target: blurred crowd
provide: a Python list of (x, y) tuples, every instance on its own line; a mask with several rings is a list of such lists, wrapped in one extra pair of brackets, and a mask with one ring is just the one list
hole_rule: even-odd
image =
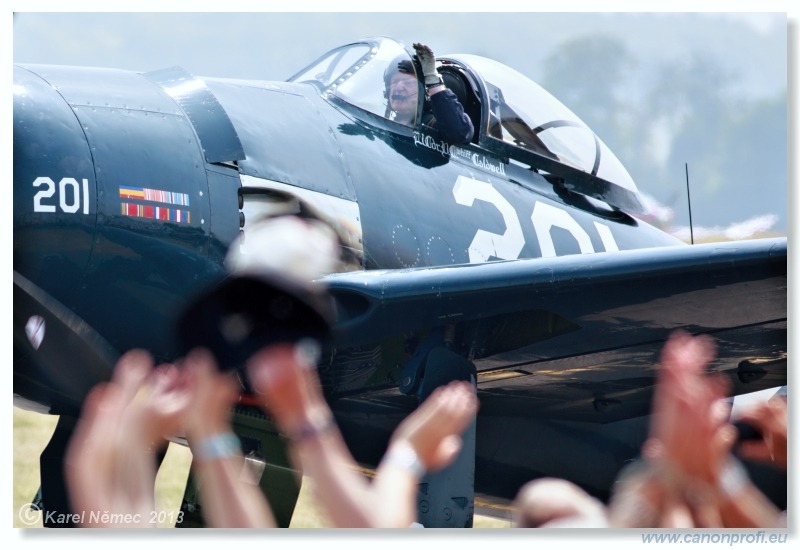
[[(786, 527), (786, 513), (774, 505), (752, 482), (741, 460), (757, 461), (786, 472), (787, 466), (787, 405), (785, 396), (778, 395), (748, 407), (732, 419), (725, 378), (706, 374), (706, 368), (715, 356), (715, 344), (709, 336), (693, 336), (677, 330), (666, 342), (661, 355), (653, 400), (648, 438), (642, 447), (640, 458), (626, 466), (615, 481), (609, 503), (605, 505), (572, 483), (556, 479), (538, 479), (530, 482), (521, 489), (516, 500), (517, 525), (531, 527), (570, 527), (707, 528), (711, 527), (744, 528)], [(734, 424), (751, 427), (747, 438), (742, 438), (740, 430)]]
[[(475, 419), (479, 405), (473, 382), (452, 382), (436, 389), (395, 429), (384, 456), (371, 478), (366, 478), (347, 447), (322, 392), (316, 366), (320, 342), (317, 333), (303, 334), (302, 328), (289, 338), (276, 338), (251, 347), (240, 373), (220, 365), (220, 351), (196, 345), (175, 363), (155, 365), (147, 351), (132, 350), (120, 358), (109, 381), (96, 387), (88, 396), (66, 455), (66, 477), (72, 510), (105, 510), (130, 521), (109, 523), (102, 517), (84, 516), (83, 526), (148, 526), (155, 503), (156, 455), (170, 439), (185, 438), (193, 455), (192, 469), (197, 483), (204, 522), (211, 527), (268, 527), (277, 525), (269, 505), (258, 484), (249, 479), (240, 443), (232, 425), (232, 410), (242, 391), (241, 374), (247, 378), (248, 388), (286, 438), (292, 465), (314, 481), (314, 494), (332, 527), (409, 527), (417, 523), (416, 495), (423, 476), (449, 465), (459, 453), (462, 433)], [(547, 478), (533, 480), (521, 488), (513, 504), (516, 527), (759, 527), (786, 527), (786, 514), (755, 486), (740, 460), (759, 462), (787, 471), (787, 404), (784, 395), (751, 406), (732, 419), (724, 378), (707, 374), (706, 368), (716, 355), (713, 339), (676, 331), (665, 344), (660, 358), (648, 437), (637, 460), (622, 469), (606, 504), (566, 480)], [(278, 287), (283, 297), (301, 296), (300, 305), (309, 305), (308, 292), (324, 296), (324, 289), (289, 284), (282, 278)], [(734, 423), (753, 428), (746, 440)], [(278, 263), (292, 263), (291, 252)]]

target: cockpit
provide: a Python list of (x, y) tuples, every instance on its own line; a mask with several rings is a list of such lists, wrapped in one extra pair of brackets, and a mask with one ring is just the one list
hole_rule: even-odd
[[(620, 161), (593, 131), (562, 103), (526, 76), (496, 61), (475, 55), (460, 54), (437, 57), (437, 70), (443, 77), (446, 86), (455, 93), (476, 128), (473, 145), (542, 174), (561, 179), (573, 191), (602, 200), (615, 207), (634, 212), (642, 210), (636, 185)], [(419, 64), (403, 45), (389, 38), (371, 38), (332, 50), (292, 77), (290, 81), (315, 85), (323, 97), (343, 102), (397, 124), (422, 130), (426, 105)]]
[[(417, 74), (417, 66), (413, 61), (412, 56), (398, 43), (389, 39), (376, 39), (348, 45), (333, 50), (288, 80), (295, 82), (305, 82), (315, 84), (325, 96), (333, 96), (367, 111), (394, 121), (398, 116), (397, 111), (392, 109), (392, 80), (403, 75), (409, 75), (416, 83), (416, 102), (413, 116), (398, 122), (408, 126), (415, 126), (418, 119), (417, 115), (422, 102), (418, 99), (424, 97), (422, 86)], [(403, 95), (412, 95), (412, 90), (408, 89)]]

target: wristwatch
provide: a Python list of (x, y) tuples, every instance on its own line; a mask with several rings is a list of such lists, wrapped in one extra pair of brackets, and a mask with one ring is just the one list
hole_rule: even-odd
[[(440, 74), (436, 73), (434, 74), (425, 75), (425, 85), (426, 91), (430, 89), (440, 85), (444, 85), (443, 77)], [(429, 82), (434, 79), (433, 78), (437, 79), (433, 82)]]

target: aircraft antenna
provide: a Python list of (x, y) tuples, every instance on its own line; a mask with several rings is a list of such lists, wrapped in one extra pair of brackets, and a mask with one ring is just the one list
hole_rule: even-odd
[(694, 245), (693, 230), (692, 215), (690, 193), (689, 179), (688, 168), (688, 163), (685, 163), (685, 169), (687, 192), (687, 196), (689, 216), (690, 234), (691, 244)]

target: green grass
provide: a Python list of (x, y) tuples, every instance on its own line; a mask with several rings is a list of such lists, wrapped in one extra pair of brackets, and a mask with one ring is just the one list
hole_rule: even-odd
[(28, 525), (23, 522), (19, 512), (25, 504), (31, 503), (39, 487), (39, 466), (38, 459), (41, 452), (55, 429), (57, 417), (39, 414), (19, 409), (14, 406), (13, 419), (13, 432), (14, 436), (13, 449), (13, 527), (42, 527), (41, 518), (36, 519), (34, 514), (35, 523)]
[[(41, 513), (35, 512), (26, 517), (20, 513), (21, 508), (32, 501), (39, 487), (39, 455), (45, 447), (55, 428), (58, 417), (27, 411), (14, 407), (13, 424), (14, 487), (13, 524), (14, 528), (25, 528), (42, 527)], [(191, 462), (191, 453), (188, 448), (170, 442), (166, 456), (156, 478), (156, 508), (160, 511), (171, 512), (179, 509)], [(300, 494), (290, 528), (323, 528), (329, 526), (324, 514), (314, 501), (310, 481), (306, 478), (303, 482)], [(510, 526), (508, 521), (477, 515), (474, 519), (474, 527), (479, 528), (501, 528)], [(167, 513), (164, 518), (173, 520), (158, 526), (168, 528), (174, 526), (174, 514)], [(34, 519), (30, 524), (23, 523), (23, 517)]]

